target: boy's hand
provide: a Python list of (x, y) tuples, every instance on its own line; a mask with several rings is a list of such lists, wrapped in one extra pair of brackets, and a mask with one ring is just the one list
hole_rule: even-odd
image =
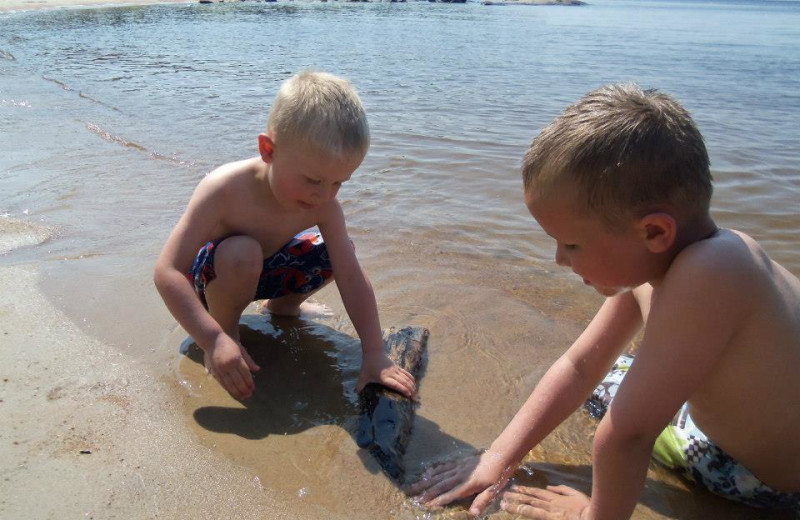
[(233, 397), (238, 400), (242, 400), (251, 396), (255, 388), (253, 378), (250, 372), (261, 370), (242, 346), (227, 335), (222, 335), (215, 345), (205, 352), (204, 363), (207, 370), (223, 387)]
[(502, 496), (501, 508), (507, 512), (529, 518), (547, 520), (580, 520), (587, 518), (590, 500), (588, 496), (567, 486), (549, 486), (545, 489), (521, 486), (512, 486), (509, 490), (504, 492)]
[(442, 507), (454, 501), (476, 495), (469, 509), (470, 513), (477, 516), (482, 514), (495, 498), (508, 481), (515, 468), (504, 464), (497, 454), (488, 451), (459, 460), (438, 465), (428, 469), (418, 481), (411, 485), (407, 492), (411, 495), (417, 495), (418, 501), (429, 507)]
[(368, 383), (376, 382), (396, 391), (413, 400), (418, 400), (415, 379), (409, 372), (394, 364), (383, 352), (379, 354), (371, 356), (365, 354), (363, 361), (360, 376), (356, 388), (359, 393)]

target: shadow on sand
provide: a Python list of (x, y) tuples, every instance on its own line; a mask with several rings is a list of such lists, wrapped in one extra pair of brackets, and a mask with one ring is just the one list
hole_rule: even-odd
[[(243, 407), (216, 406), (201, 406), (194, 411), (194, 418), (198, 425), (211, 432), (233, 434), (249, 440), (263, 439), (273, 435), (292, 435), (323, 425), (336, 425), (347, 431), (364, 465), (372, 474), (382, 470), (367, 449), (359, 449), (356, 445), (359, 412), (358, 399), (355, 389), (361, 362), (361, 348), (358, 340), (329, 326), (299, 318), (253, 315), (244, 315), (240, 324), (240, 333), (243, 345), (261, 370), (254, 374), (256, 389), (252, 397), (242, 402)], [(441, 431), (437, 424), (417, 414), (409, 443), (424, 443), (428, 452), (446, 453), (475, 451), (474, 447)], [(194, 362), (203, 365), (203, 352), (188, 338), (181, 347), (181, 352)], [(399, 489), (406, 483), (384, 474)], [(409, 467), (409, 475), (417, 474), (420, 468)], [(420, 387), (424, 387), (423, 372), (419, 378)]]
[[(302, 319), (244, 315), (240, 327), (242, 342), (261, 369), (255, 376), (256, 390), (254, 396), (242, 402), (240, 407), (222, 406), (201, 406), (195, 409), (194, 418), (198, 425), (211, 432), (231, 434), (250, 440), (259, 440), (275, 435), (293, 435), (324, 424), (341, 427), (353, 440), (353, 447), (365, 469), (374, 475), (382, 470), (379, 464), (366, 449), (359, 449), (356, 444), (359, 410), (355, 384), (359, 374), (361, 352), (358, 340), (327, 325)], [(755, 510), (723, 499), (690, 485), (682, 487), (648, 477), (638, 510), (645, 510), (632, 518), (673, 518), (705, 520), (709, 518), (780, 520), (797, 518), (791, 513)], [(586, 465), (528, 462), (527, 467), (516, 472), (512, 480), (516, 484), (539, 487), (564, 484), (588, 494), (591, 490), (591, 467)], [(418, 443), (426, 454), (435, 454), (434, 460), (450, 459), (477, 451), (475, 447), (442, 431), (436, 423), (417, 414), (409, 444)], [(430, 518), (463, 518), (471, 501), (465, 500), (432, 514)], [(180, 348), (187, 358), (202, 365), (202, 351), (188, 338)], [(409, 482), (433, 460), (416, 460), (407, 465)], [(503, 519), (512, 517), (494, 507), (489, 517)], [(398, 482), (385, 473), (386, 479), (401, 491), (407, 482)], [(225, 391), (215, 385), (210, 400)], [(424, 390), (424, 380), (420, 379), (420, 387)]]

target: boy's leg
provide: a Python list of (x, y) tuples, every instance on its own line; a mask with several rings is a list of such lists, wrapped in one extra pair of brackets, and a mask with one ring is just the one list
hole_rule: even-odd
[(214, 252), (213, 265), (215, 277), (205, 288), (205, 297), (209, 312), (228, 335), (240, 343), (239, 330), (239, 321), (245, 308), (253, 301), (261, 272), (263, 258), (261, 246), (255, 239), (247, 236), (232, 236), (218, 243)]
[(281, 316), (299, 316), (303, 311), (303, 304), (308, 298), (333, 281), (333, 276), (324, 281), (322, 285), (313, 291), (306, 293), (293, 293), (280, 297), (269, 299), (259, 308), (265, 310), (273, 314)]
[(333, 280), (333, 272), (325, 245), (319, 232), (308, 230), (297, 235), (279, 251), (269, 258), (264, 260), (256, 298), (268, 300), (259, 308), (278, 315), (298, 316), (301, 312), (303, 303), (311, 296)]
[[(688, 405), (684, 404), (667, 427), (661, 432), (654, 445), (653, 458), (663, 465), (681, 474), (688, 479), (723, 497), (757, 507), (784, 508), (800, 508), (800, 493), (787, 493), (775, 490), (763, 483), (751, 472), (716, 445), (695, 425), (689, 413)], [(586, 408), (594, 418), (600, 418), (606, 413), (614, 398), (618, 388), (635, 359), (631, 355), (623, 354), (618, 359), (607, 376), (596, 388), (586, 403)]]

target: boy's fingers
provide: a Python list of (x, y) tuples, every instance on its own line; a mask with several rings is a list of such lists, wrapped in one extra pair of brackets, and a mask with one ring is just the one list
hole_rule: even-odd
[(455, 462), (448, 462), (427, 469), (419, 479), (408, 487), (408, 494), (417, 494), (435, 485), (444, 478), (446, 473), (456, 467)]
[(548, 500), (552, 498), (553, 492), (548, 489), (544, 489), (533, 487), (527, 487), (525, 488), (520, 488), (520, 491), (538, 498), (544, 500)]
[(473, 494), (466, 486), (466, 482), (460, 485), (456, 485), (459, 479), (458, 475), (441, 483), (440, 488), (445, 489), (450, 488), (450, 490), (425, 503), (429, 506), (436, 507), (442, 507), (449, 504), (454, 501)]
[(416, 386), (416, 382), (414, 378), (411, 374), (406, 371), (401, 369), (397, 377), (402, 384), (407, 389), (409, 397), (415, 396), (417, 390)]
[(450, 500), (446, 500), (447, 496), (458, 489), (463, 483), (457, 474), (443, 475), (429, 483), (429, 484), (418, 498), (421, 503), (427, 504), (433, 506), (439, 506), (446, 505)]
[(530, 494), (524, 493), (520, 493), (512, 491), (505, 491), (502, 495), (503, 500), (508, 503), (512, 503), (516, 502), (521, 503), (539, 506), (547, 502)]
[(231, 394), (238, 399), (242, 399), (248, 397), (252, 392), (252, 377), (249, 372), (245, 363), (241, 363), (238, 369), (230, 371), (227, 375), (227, 381), (231, 388), (226, 387)]
[(242, 397), (241, 393), (232, 376), (226, 376), (221, 378), (220, 382), (229, 394), (236, 399), (241, 399)]
[(409, 372), (401, 367), (398, 366), (398, 371), (402, 374), (408, 379), (413, 382), (414, 380), (414, 376)]
[(412, 377), (411, 379), (404, 377), (402, 373), (393, 372), (385, 382), (386, 385), (408, 397), (413, 399), (416, 390)]
[(254, 361), (247, 351), (242, 347), (240, 347), (241, 352), (244, 360), (249, 370), (254, 372), (260, 370), (260, 368)]
[(553, 486), (548, 485), (546, 490), (553, 492), (563, 495), (568, 496), (572, 496), (582, 494), (582, 493), (568, 486), (563, 485)]
[(549, 514), (547, 511), (540, 508), (534, 504), (505, 501), (505, 500), (501, 502), (501, 509), (507, 512), (515, 515), (519, 515), (537, 520), (547, 519)]
[(484, 511), (492, 502), (496, 497), (498, 493), (497, 487), (493, 485), (477, 495), (470, 507), (470, 513), (476, 515), (481, 515)]

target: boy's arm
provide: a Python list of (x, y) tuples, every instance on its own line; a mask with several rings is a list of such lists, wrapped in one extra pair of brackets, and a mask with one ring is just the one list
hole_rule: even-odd
[(645, 334), (634, 363), (623, 381), (608, 412), (599, 425), (595, 438), (593, 460), (593, 487), (589, 518), (627, 518), (633, 510), (643, 487), (654, 441), (677, 411), (701, 386), (711, 375), (739, 325), (747, 322), (747, 298), (743, 298), (742, 291), (750, 282), (734, 256), (720, 254), (711, 248), (695, 249), (692, 254), (682, 254), (676, 259), (659, 288), (651, 307)]
[(641, 312), (632, 294), (624, 293), (607, 299), (591, 323), (565, 354), (553, 364), (537, 385), (529, 398), (505, 429), (478, 461), (472, 460), (459, 465), (433, 468), (423, 480), (412, 486), (411, 493), (423, 492), (420, 500), (434, 506), (443, 506), (455, 500), (477, 494), (470, 510), (472, 514), (481, 514), (499, 492), (524, 456), (584, 402), (591, 392), (606, 374), (611, 365), (641, 326)]
[(416, 397), (416, 384), (414, 378), (410, 373), (394, 364), (385, 353), (375, 296), (372, 288), (356, 257), (354, 248), (348, 236), (343, 213), (339, 204), (333, 199), (320, 218), (319, 227), (327, 248), (334, 273), (334, 277), (346, 310), (362, 343), (362, 366), (357, 388), (359, 392), (368, 382), (378, 382), (411, 398)]
[(207, 177), (201, 181), (190, 200), (186, 210), (167, 240), (156, 263), (154, 271), (154, 282), (167, 307), (178, 322), (195, 341), (205, 353), (206, 365), (210, 372), (231, 395), (238, 399), (249, 397), (254, 389), (253, 379), (249, 369), (238, 344), (227, 334), (202, 305), (186, 275), (198, 250), (212, 237), (217, 223), (221, 221), (221, 213), (224, 207), (223, 195), (216, 185), (217, 180)]

